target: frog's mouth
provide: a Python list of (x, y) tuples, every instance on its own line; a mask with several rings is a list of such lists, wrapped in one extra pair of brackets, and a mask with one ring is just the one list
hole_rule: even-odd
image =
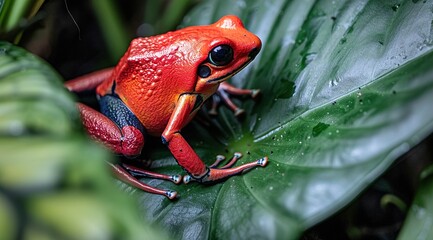
[(254, 60), (254, 57), (250, 57), (245, 63), (235, 70), (223, 76), (221, 76), (217, 78), (212, 79), (207, 81), (207, 83), (211, 83), (222, 82), (236, 74), (243, 69), (253, 60)]

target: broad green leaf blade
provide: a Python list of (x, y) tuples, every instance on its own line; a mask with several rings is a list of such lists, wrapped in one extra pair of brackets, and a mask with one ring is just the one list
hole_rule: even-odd
[(0, 42), (0, 86), (0, 134), (13, 136), (27, 134), (47, 134), (59, 136), (65, 136), (73, 134), (79, 127), (78, 122), (78, 115), (70, 96), (66, 92), (62, 84), (59, 76), (46, 64), (42, 62), (36, 57), (21, 50), (16, 50), (16, 47), (6, 42)]
[(61, 79), (47, 64), (24, 50), (6, 42), (0, 42), (0, 239), (133, 239), (140, 238), (159, 239), (164, 236), (143, 223), (134, 208), (135, 204), (123, 194), (113, 188), (114, 182), (109, 173), (106, 161), (111, 159), (107, 152), (87, 138), (79, 125), (79, 118), (73, 100), (61, 83)]
[[(398, 157), (417, 143), (433, 129), (433, 114), (430, 110), (430, 104), (433, 100), (433, 70), (430, 63), (433, 59), (433, 52), (410, 63), (366, 86), (333, 102), (307, 112), (277, 129), (258, 139), (257, 144), (259, 149), (274, 148), (273, 158), (280, 159), (279, 163), (287, 167), (276, 167), (280, 172), (287, 171), (286, 175), (299, 175), (295, 178), (289, 177), (294, 189), (298, 188), (299, 193), (290, 193), (280, 200), (281, 207), (293, 201), (287, 213), (294, 213), (309, 225), (317, 221), (316, 217), (321, 218), (321, 212), (340, 207), (346, 201), (351, 199), (370, 183)], [(320, 205), (316, 202), (320, 198)]]
[[(240, 162), (245, 163), (266, 155), (270, 158), (270, 165), (212, 186), (194, 184), (178, 186), (153, 180), (147, 182), (158, 187), (175, 189), (182, 197), (173, 203), (159, 197), (136, 191), (141, 200), (143, 213), (147, 218), (161, 224), (177, 238), (264, 238), (296, 238), (305, 229), (333, 214), (353, 199), (392, 164), (395, 159), (420, 141), (433, 131), (433, 112), (430, 107), (433, 100), (433, 11), (433, 1), (400, 1), (391, 3), (376, 1), (275, 1), (205, 1), (185, 18), (185, 25), (207, 24), (226, 14), (235, 14), (241, 17), (248, 29), (259, 35), (263, 42), (263, 49), (252, 65), (233, 78), (232, 83), (242, 87), (261, 88), (263, 95), (260, 101), (244, 100), (243, 106), (250, 114), (241, 122), (225, 109), (220, 109), (220, 115), (211, 126), (205, 127), (195, 124), (185, 131), (190, 142), (207, 163), (211, 164), (216, 154), (240, 151), (246, 155)], [(173, 173), (181, 171), (166, 150), (156, 150), (151, 157), (155, 161), (154, 170)], [(195, 135), (188, 136), (188, 131)]]
[(422, 173), (426, 174), (424, 175), (420, 186), (415, 197), (415, 199), (411, 206), (403, 227), (399, 236), (398, 235), (398, 239), (410, 239), (419, 240), (428, 239), (433, 236), (433, 173), (433, 167), (431, 166)]

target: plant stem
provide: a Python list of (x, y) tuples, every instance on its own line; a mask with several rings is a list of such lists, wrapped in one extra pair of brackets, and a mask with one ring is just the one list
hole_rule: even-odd
[(125, 51), (128, 45), (129, 39), (125, 30), (123, 26), (117, 10), (112, 0), (94, 0), (92, 1), (95, 13), (97, 17), (103, 33), (105, 37), (105, 40), (109, 50), (108, 50), (111, 56), (111, 59), (113, 63), (118, 61)]

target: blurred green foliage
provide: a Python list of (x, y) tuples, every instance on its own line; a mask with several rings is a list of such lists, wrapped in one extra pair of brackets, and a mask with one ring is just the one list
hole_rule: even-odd
[(140, 236), (151, 239), (163, 237), (143, 223), (136, 211), (136, 203), (113, 187), (113, 182), (105, 162), (113, 158), (106, 151), (86, 137), (79, 123), (79, 118), (73, 100), (61, 83), (61, 78), (44, 62), (22, 49), (5, 42), (0, 42), (0, 205), (0, 239), (111, 239), (115, 238), (130, 239)]
[(406, 219), (403, 227), (400, 234), (399, 233), (398, 239), (402, 240), (409, 239), (430, 239), (433, 235), (433, 165), (422, 172), (421, 176), (421, 183), (418, 190), (414, 200), (410, 208)]
[(0, 0), (0, 35), (2, 40), (6, 40), (18, 42), (20, 35), (21, 31), (28, 25), (28, 21), (25, 19), (29, 20), (35, 15), (41, 6), (44, 2), (44, 0), (22, 0), (18, 1), (10, 0)]

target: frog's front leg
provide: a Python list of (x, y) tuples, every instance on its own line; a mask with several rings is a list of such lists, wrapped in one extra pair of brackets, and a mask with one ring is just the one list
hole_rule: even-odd
[(243, 172), (257, 166), (264, 166), (267, 164), (268, 158), (264, 157), (258, 160), (234, 168), (230, 168), (241, 155), (236, 153), (235, 156), (229, 164), (220, 169), (212, 168), (218, 164), (215, 164), (211, 167), (206, 166), (205, 164), (186, 141), (180, 133), (180, 129), (190, 120), (200, 106), (203, 100), (199, 94), (187, 93), (180, 96), (173, 113), (165, 130), (162, 135), (162, 142), (167, 145), (169, 149), (180, 166), (181, 166), (190, 174), (184, 178), (184, 182), (187, 183), (191, 180), (195, 180), (201, 182), (215, 182)]
[[(110, 95), (106, 95), (99, 98), (101, 113), (81, 103), (77, 103), (82, 119), (83, 123), (90, 136), (103, 143), (117, 153), (127, 157), (131, 157), (139, 155), (144, 144), (144, 128), (136, 117), (123, 103), (117, 96)], [(171, 199), (175, 198), (177, 193), (170, 190), (164, 190), (155, 188), (141, 182), (133, 176), (138, 175), (148, 177), (169, 180), (175, 183), (180, 183), (181, 179), (179, 175), (170, 176), (139, 169), (132, 166), (115, 164), (110, 164), (113, 172), (119, 179), (147, 192), (166, 196)], [(133, 173), (132, 175), (128, 170)]]
[(230, 98), (230, 95), (241, 96), (246, 95), (250, 96), (254, 99), (255, 98), (260, 94), (260, 90), (256, 89), (244, 89), (238, 88), (226, 82), (222, 82), (219, 87), (217, 91), (217, 93), (212, 96), (212, 106), (210, 110), (209, 109), (209, 113), (213, 115), (217, 115), (217, 109), (220, 103), (222, 102), (226, 104), (233, 112), (235, 116), (239, 116), (243, 114), (245, 111), (234, 103), (233, 102)]

